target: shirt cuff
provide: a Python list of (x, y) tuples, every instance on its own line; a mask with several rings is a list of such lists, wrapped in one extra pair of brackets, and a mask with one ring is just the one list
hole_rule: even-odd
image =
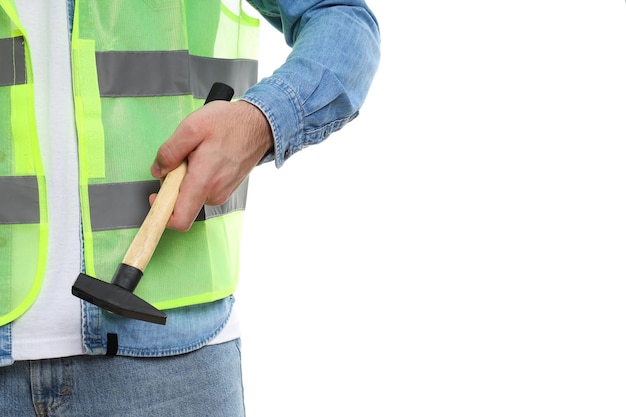
[(253, 104), (263, 112), (269, 123), (273, 134), (274, 148), (259, 163), (263, 163), (274, 160), (277, 168), (281, 167), (292, 155), (303, 148), (304, 126), (304, 112), (295, 92), (292, 88), (279, 78), (272, 77), (263, 79), (249, 89), (240, 99)]

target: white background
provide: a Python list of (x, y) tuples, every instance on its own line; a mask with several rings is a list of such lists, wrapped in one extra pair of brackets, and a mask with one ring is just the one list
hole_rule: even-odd
[[(360, 117), (322, 144), (296, 154), (279, 171), (270, 163), (253, 172), (245, 225), (241, 282), (237, 297), (243, 332), (244, 383), (248, 417), (360, 416), (625, 416), (626, 408), (626, 4), (620, 0), (428, 0), (396, 1), (370, 0), (381, 26), (383, 61)], [(260, 75), (269, 75), (288, 53), (279, 34), (263, 23)]]

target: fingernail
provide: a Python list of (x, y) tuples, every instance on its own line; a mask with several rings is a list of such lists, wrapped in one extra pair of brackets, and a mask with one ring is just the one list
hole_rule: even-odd
[(151, 168), (151, 173), (153, 177), (157, 178), (161, 178), (162, 176), (162, 171), (160, 167), (155, 163), (154, 162)]

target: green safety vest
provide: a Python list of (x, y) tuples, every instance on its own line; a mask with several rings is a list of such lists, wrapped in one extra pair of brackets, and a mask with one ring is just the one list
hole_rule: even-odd
[[(106, 281), (111, 279), (149, 209), (148, 195), (158, 190), (159, 182), (150, 176), (149, 170), (157, 150), (187, 115), (202, 105), (212, 83), (222, 82), (233, 86), (236, 98), (256, 82), (259, 22), (241, 10), (241, 1), (187, 0), (102, 1), (94, 0), (76, 0), (71, 46), (75, 118), (78, 137), (80, 192), (85, 273)], [(10, 322), (25, 312), (35, 300), (42, 284), (48, 250), (46, 180), (40, 154), (35, 120), (33, 78), (27, 32), (19, 21), (13, 0), (0, 0), (0, 325)], [(239, 267), (239, 247), (247, 186), (245, 182), (223, 206), (204, 206), (189, 232), (165, 231), (135, 293), (161, 310), (217, 300), (232, 294), (237, 286)]]

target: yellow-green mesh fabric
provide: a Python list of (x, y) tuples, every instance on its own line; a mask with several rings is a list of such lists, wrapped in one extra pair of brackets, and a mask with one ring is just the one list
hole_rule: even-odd
[[(149, 170), (158, 148), (174, 131), (182, 119), (203, 104), (203, 100), (195, 99), (190, 95), (158, 97), (133, 97), (99, 98), (96, 80), (94, 51), (153, 51), (188, 50), (191, 55), (216, 57), (216, 49), (225, 50), (219, 58), (255, 58), (258, 41), (258, 21), (245, 16), (236, 20), (225, 16), (220, 1), (186, 1), (186, 10), (179, 1), (148, 0), (144, 2), (110, 1), (80, 1), (77, 5), (73, 42), (76, 102), (81, 104), (76, 113), (99, 115), (85, 119), (84, 126), (79, 126), (79, 149), (81, 168), (81, 187), (85, 232), (85, 255), (87, 274), (109, 282), (138, 229), (134, 228), (91, 232), (88, 206), (87, 185), (152, 180)], [(194, 224), (190, 231), (183, 233), (166, 230), (136, 292), (140, 296), (160, 308), (168, 308), (216, 300), (232, 294), (237, 284), (239, 268), (239, 249), (243, 212), (239, 211)], [(242, 20), (249, 26), (246, 42), (240, 39), (241, 30), (237, 22)], [(218, 24), (220, 28), (220, 42), (228, 47), (217, 47), (216, 34)], [(94, 105), (94, 97), (98, 97), (98, 103)]]
[[(219, 217), (213, 218), (203, 222), (196, 222), (188, 232), (183, 233), (170, 230), (166, 230), (153, 256), (135, 293), (161, 309), (200, 303), (223, 298), (231, 294), (238, 283), (239, 267), (239, 249), (240, 235), (243, 222), (243, 211), (238, 211)], [(136, 228), (95, 233), (94, 243), (97, 252), (112, 253), (111, 257), (95, 257), (95, 276), (110, 280), (136, 232)], [(204, 253), (199, 253), (198, 248), (203, 248)]]
[[(96, 51), (154, 51), (187, 50), (193, 55), (220, 58), (237, 58), (258, 59), (258, 41), (259, 21), (245, 14), (238, 3), (238, 10), (233, 10), (219, 1), (211, 0), (194, 0), (182, 2), (178, 0), (147, 0), (130, 3), (126, 0), (108, 0), (106, 1), (94, 1), (87, 8), (87, 2), (82, 1), (77, 16), (84, 21), (89, 21), (89, 25), (80, 25), (81, 39), (94, 39)], [(184, 26), (188, 32), (177, 29)]]
[(216, 57), (225, 58), (239, 58), (258, 59), (258, 20), (246, 15), (240, 8), (240, 13), (236, 13), (229, 9), (226, 5), (222, 4), (221, 11), (221, 15), (214, 53)]
[[(39, 186), (40, 212), (40, 224), (0, 224), (0, 326), (10, 322), (25, 312), (35, 300), (42, 283), (47, 253), (47, 222), (45, 180), (42, 163), (40, 158), (35, 125), (34, 104), (34, 95), (32, 81), (33, 74), (29, 62), (27, 62), (27, 84), (0, 87), (0, 177), (23, 176), (37, 176)], [(13, 7), (12, 2), (2, 1), (0, 5), (0, 39), (24, 34), (18, 32), (16, 25), (10, 20), (5, 12), (9, 7)], [(9, 10), (14, 13), (14, 9)]]
[(195, 109), (202, 105), (202, 101), (193, 99), (190, 95), (166, 97), (141, 97), (105, 98), (101, 99), (101, 110), (104, 129), (104, 154), (103, 161), (106, 178), (90, 177), (90, 184), (113, 183), (129, 181), (151, 180), (155, 179), (150, 175), (150, 168), (159, 146), (169, 138), (180, 122), (184, 118)]

